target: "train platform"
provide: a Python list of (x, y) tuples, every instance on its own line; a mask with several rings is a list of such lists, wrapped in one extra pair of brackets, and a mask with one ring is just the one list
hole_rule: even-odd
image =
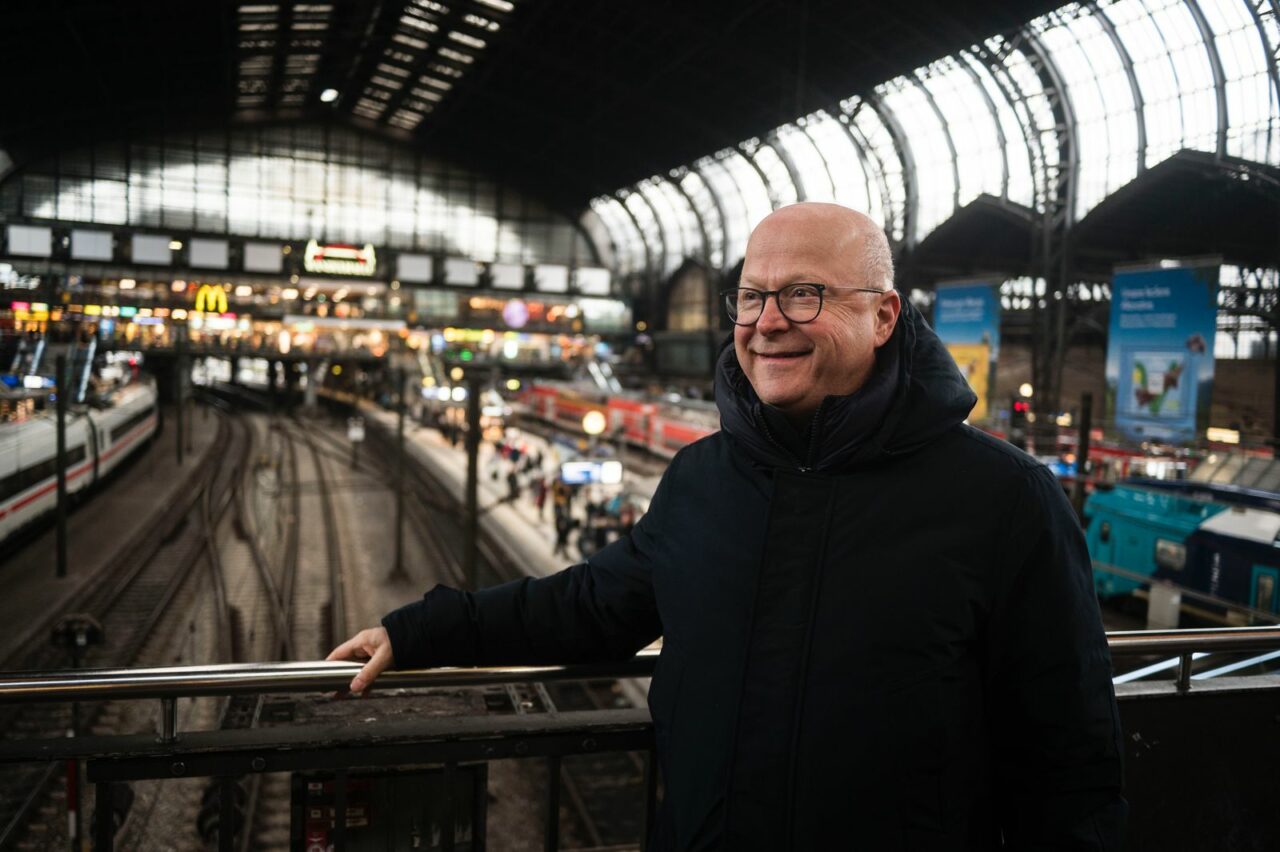
[[(533, 474), (522, 474), (520, 495), (513, 501), (508, 499), (506, 472), (491, 441), (482, 441), (479, 450), (478, 498), (482, 527), (503, 541), (514, 561), (532, 576), (548, 576), (580, 560), (576, 547), (571, 546), (569, 557), (555, 554), (555, 533), (550, 494), (540, 512), (534, 503), (528, 486)], [(406, 422), (406, 449), (460, 500), (464, 497), (466, 482), (466, 454), (461, 443), (454, 447), (437, 429)], [(533, 432), (521, 431), (518, 440), (532, 453), (542, 455), (541, 475), (550, 480), (558, 476), (560, 462), (574, 460), (566, 451)], [(660, 477), (626, 471), (625, 462), (622, 489), (647, 496), (651, 496)], [(395, 415), (367, 405), (362, 412), (394, 437)], [(572, 503), (571, 514), (581, 525), (586, 523), (585, 500), (579, 499)]]
[(56, 577), (56, 531), (52, 520), (42, 520), (34, 530), (26, 532), (0, 562), (0, 581), (5, 591), (0, 597), (0, 623), (23, 626), (19, 630), (9, 631), (0, 643), (0, 659), (10, 659), (17, 651), (50, 641), (43, 633), (45, 620), (33, 614), (65, 611), (78, 592), (133, 543), (151, 534), (167, 509), (192, 487), (191, 479), (217, 454), (218, 418), (210, 411), (189, 418), (182, 466), (177, 463), (177, 436), (172, 409), (164, 410), (164, 425), (148, 446), (72, 506), (67, 523), (67, 576)]

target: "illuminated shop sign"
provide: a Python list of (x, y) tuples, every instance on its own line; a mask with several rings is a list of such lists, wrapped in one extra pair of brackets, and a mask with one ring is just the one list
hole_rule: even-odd
[(376, 254), (372, 244), (366, 244), (362, 247), (344, 244), (321, 245), (315, 240), (310, 240), (307, 244), (304, 257), (304, 267), (307, 272), (331, 274), (370, 276), (374, 274), (376, 269)]
[(228, 305), (226, 291), (219, 285), (204, 284), (198, 289), (194, 305), (194, 311), (223, 314), (228, 312)]

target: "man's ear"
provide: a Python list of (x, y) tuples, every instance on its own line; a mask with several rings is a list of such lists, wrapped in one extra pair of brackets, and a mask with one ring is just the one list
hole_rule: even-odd
[(892, 334), (901, 311), (901, 296), (897, 290), (890, 290), (882, 299), (876, 313), (875, 346), (878, 347), (886, 343)]

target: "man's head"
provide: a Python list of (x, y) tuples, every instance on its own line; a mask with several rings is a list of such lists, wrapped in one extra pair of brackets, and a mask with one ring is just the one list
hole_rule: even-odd
[[(764, 219), (754, 230), (748, 243), (739, 286), (774, 291), (793, 283), (823, 284), (821, 313), (809, 323), (790, 322), (779, 309), (777, 298), (767, 298), (756, 324), (735, 326), (735, 349), (740, 365), (760, 398), (797, 420), (809, 417), (827, 395), (850, 395), (865, 383), (875, 364), (875, 350), (890, 338), (901, 308), (900, 296), (894, 291), (891, 253), (882, 229), (864, 214), (834, 204), (802, 203), (781, 208)], [(862, 292), (851, 288), (871, 288), (882, 293)]]

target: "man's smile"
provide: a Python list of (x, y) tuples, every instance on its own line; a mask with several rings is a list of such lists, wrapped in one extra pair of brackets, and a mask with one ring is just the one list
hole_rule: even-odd
[(793, 351), (767, 352), (754, 352), (753, 355), (767, 362), (790, 360), (806, 356), (811, 353), (811, 349), (806, 351)]

